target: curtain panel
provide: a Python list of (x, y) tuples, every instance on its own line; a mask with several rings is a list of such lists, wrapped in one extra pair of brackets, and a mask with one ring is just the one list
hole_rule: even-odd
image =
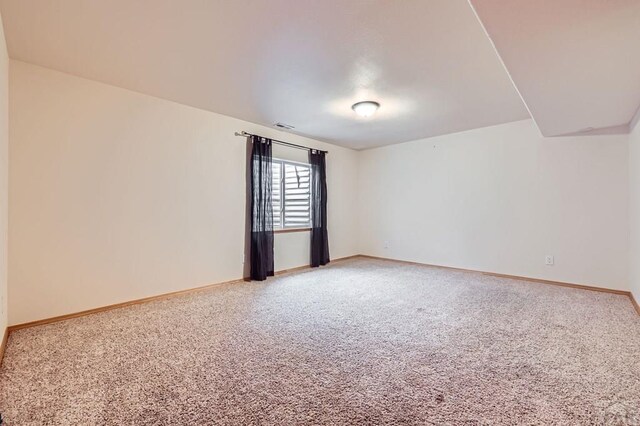
[(274, 243), (272, 197), (272, 140), (257, 136), (251, 136), (252, 149), (249, 166), (251, 171), (251, 212), (250, 271), (250, 279), (255, 280), (264, 280), (269, 276), (274, 276)]
[(310, 192), (311, 202), (311, 266), (314, 267), (325, 265), (330, 262), (327, 225), (327, 196), (325, 152), (313, 150), (309, 150), (309, 162), (311, 166)]

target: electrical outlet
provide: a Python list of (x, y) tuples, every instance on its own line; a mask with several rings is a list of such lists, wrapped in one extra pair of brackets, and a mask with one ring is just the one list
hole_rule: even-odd
[(545, 264), (548, 265), (554, 265), (554, 256), (552, 255), (546, 255), (545, 260)]
[(387, 239), (385, 242), (384, 240), (383, 247), (385, 249), (389, 249), (390, 243)]

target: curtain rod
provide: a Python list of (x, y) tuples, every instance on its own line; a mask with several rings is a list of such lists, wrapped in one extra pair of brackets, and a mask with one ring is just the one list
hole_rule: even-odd
[[(271, 139), (273, 143), (274, 143), (294, 148), (301, 149), (309, 151), (314, 151), (323, 152), (328, 154), (328, 151), (324, 151), (319, 149), (312, 148), (279, 140)], [(243, 131), (239, 132), (235, 132), (235, 136), (247, 137), (254, 136), (265, 138), (266, 137), (261, 136), (253, 134)]]

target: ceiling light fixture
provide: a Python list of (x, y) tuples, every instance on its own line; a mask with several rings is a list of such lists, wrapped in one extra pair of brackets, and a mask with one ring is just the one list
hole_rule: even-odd
[(369, 117), (373, 115), (377, 111), (380, 106), (379, 102), (369, 101), (364, 101), (356, 103), (352, 106), (353, 111), (357, 114), (362, 117)]

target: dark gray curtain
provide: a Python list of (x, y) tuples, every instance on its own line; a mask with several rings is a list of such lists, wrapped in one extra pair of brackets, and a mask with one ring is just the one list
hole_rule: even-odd
[(328, 242), (327, 219), (327, 188), (326, 181), (325, 152), (310, 150), (309, 155), (309, 162), (311, 166), (310, 192), (311, 200), (311, 266), (316, 267), (321, 265), (325, 265), (330, 262)]
[(274, 276), (274, 244), (272, 198), (272, 140), (256, 136), (251, 136), (252, 148), (249, 166), (251, 170), (251, 231), (250, 254), (250, 279), (255, 280), (264, 280), (269, 276)]

